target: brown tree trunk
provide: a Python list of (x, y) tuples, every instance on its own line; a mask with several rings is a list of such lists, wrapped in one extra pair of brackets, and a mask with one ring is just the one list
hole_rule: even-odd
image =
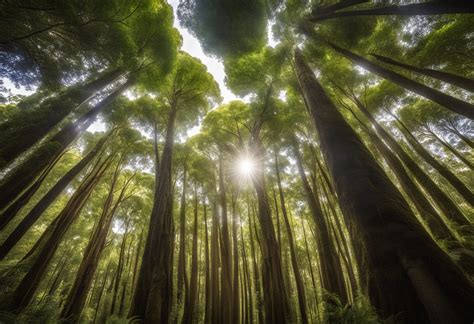
[[(3, 260), (5, 257), (39, 218), (43, 213), (56, 199), (72, 180), (83, 170), (101, 150), (108, 136), (104, 136), (84, 158), (68, 171), (36, 204), (28, 213), (10, 234), (0, 247), (0, 260)], [(6, 211), (3, 215), (7, 216)]]
[[(260, 225), (262, 238), (262, 279), (264, 296), (265, 318), (266, 322), (273, 323), (291, 321), (291, 313), (289, 297), (285, 283), (279, 249), (271, 214), (271, 210), (268, 197), (265, 186), (263, 163), (264, 156), (259, 137), (260, 126), (256, 126), (252, 132), (252, 148), (258, 162), (256, 167), (255, 176), (251, 178), (257, 196), (258, 210), (258, 217)], [(255, 124), (261, 126), (261, 122)]]
[(110, 314), (112, 315), (115, 313), (116, 309), (117, 298), (122, 278), (122, 275), (124, 267), (125, 250), (126, 246), (126, 240), (128, 236), (128, 232), (129, 228), (130, 220), (127, 220), (125, 227), (125, 232), (124, 232), (120, 248), (119, 257), (117, 268), (117, 270), (112, 298), (110, 310)]
[(130, 79), (107, 96), (86, 113), (76, 120), (68, 122), (55, 134), (48, 140), (44, 143), (40, 144), (28, 158), (16, 167), (10, 171), (0, 184), (0, 210), (4, 208), (20, 194), (44, 169), (47, 165), (53, 161), (81, 134), (94, 122), (98, 114), (113, 101), (127, 88), (133, 84), (133, 80)]
[(374, 54), (370, 54), (378, 60), (382, 62), (386, 63), (403, 68), (409, 71), (417, 73), (440, 80), (441, 81), (451, 84), (469, 91), (474, 92), (474, 80), (447, 72), (432, 69), (416, 67), (405, 63), (399, 62), (390, 58), (380, 55)]
[[(24, 112), (28, 115), (20, 114), (0, 125), (0, 168), (6, 166), (21, 154), (41, 139), (81, 104), (88, 102), (96, 93), (106, 87), (123, 74), (123, 69), (119, 68), (110, 71), (104, 72), (100, 77), (83, 85), (70, 87), (58, 95), (44, 100), (34, 109)], [(17, 127), (19, 123), (22, 127)]]
[(455, 113), (459, 114), (471, 119), (474, 119), (474, 105), (446, 94), (410, 79), (402, 75), (385, 68), (375, 63), (370, 61), (363, 57), (340, 47), (332, 43), (328, 42), (327, 44), (337, 52), (341, 54), (358, 65), (371, 72), (396, 84), (421, 96), (441, 105)]
[(172, 204), (171, 177), (174, 137), (174, 128), (177, 110), (175, 102), (173, 103), (168, 117), (165, 142), (160, 165), (158, 181), (155, 186), (154, 202), (140, 270), (128, 318), (136, 317), (149, 322), (167, 323), (170, 317), (172, 296), (172, 267), (174, 236), (174, 227), (172, 215)]
[(256, 225), (251, 216), (253, 212), (253, 205), (250, 211), (250, 205), (248, 202), (248, 214), (249, 226), (250, 242), (252, 259), (253, 271), (255, 287), (255, 295), (257, 310), (258, 319), (258, 323), (261, 324), (265, 323), (263, 313), (263, 298), (261, 290), (260, 275), (260, 269), (259, 269), (256, 257), (256, 248), (255, 248), (253, 232), (257, 233)]
[(179, 248), (178, 256), (177, 281), (177, 307), (179, 308), (183, 305), (187, 304), (189, 296), (186, 287), (188, 287), (187, 279), (186, 266), (186, 166), (184, 166), (183, 173), (183, 178), (181, 201), (179, 218), (180, 220)]
[(474, 5), (465, 1), (459, 0), (454, 0), (447, 2), (433, 0), (435, 1), (428, 1), (421, 3), (417, 3), (405, 5), (393, 5), (369, 9), (362, 9), (358, 10), (334, 12), (320, 15), (316, 14), (311, 15), (308, 19), (312, 22), (319, 22), (325, 20), (344, 17), (367, 16), (383, 16), (387, 15), (406, 16), (429, 15), (460, 14), (468, 14), (474, 12)]
[(240, 316), (239, 283), (239, 257), (237, 231), (238, 218), (236, 208), (236, 200), (237, 198), (233, 193), (231, 201), (232, 206), (231, 210), (232, 218), (232, 233), (233, 255), (233, 270), (232, 301), (232, 323), (240, 323)]
[(308, 319), (306, 307), (306, 297), (304, 285), (300, 269), (299, 269), (292, 229), (288, 218), (285, 201), (284, 195), (281, 183), (280, 172), (278, 160), (278, 152), (275, 150), (274, 154), (275, 158), (275, 172), (276, 174), (281, 206), (283, 218), (285, 225), (290, 249), (291, 263), (295, 280), (298, 298), (298, 303), (301, 317), (300, 320), (301, 323), (308, 323)]
[(195, 182), (194, 187), (194, 219), (193, 230), (192, 251), (191, 268), (191, 272), (189, 290), (189, 297), (186, 301), (182, 322), (184, 324), (190, 324), (195, 322), (195, 306), (197, 302), (198, 274), (198, 213), (198, 200), (196, 184)]
[(52, 223), (53, 227), (50, 232), (50, 235), (45, 239), (40, 251), (35, 255), (35, 260), (29, 270), (15, 290), (11, 298), (7, 309), (14, 311), (20, 311), (30, 303), (46, 271), (50, 261), (53, 257), (64, 235), (70, 226), (80, 213), (88, 199), (94, 187), (105, 172), (110, 164), (111, 160), (106, 160), (97, 166), (81, 184), (62, 211), (59, 214), (56, 221)]
[(305, 191), (306, 197), (313, 220), (316, 226), (316, 231), (318, 247), (320, 258), (321, 270), (323, 282), (322, 283), (323, 288), (329, 292), (337, 295), (341, 300), (343, 304), (348, 302), (347, 290), (345, 285), (342, 268), (336, 249), (329, 232), (329, 227), (322, 211), (320, 201), (313, 191), (309, 183), (302, 165), (302, 159), (295, 139), (293, 145), (294, 145), (293, 150), (304, 191)]
[[(448, 321), (469, 322), (474, 316), (474, 287), (464, 274), (436, 244), (416, 220), (408, 205), (399, 192), (375, 161), (356, 134), (345, 121), (316, 79), (311, 69), (305, 62), (301, 53), (297, 52), (295, 56), (297, 77), (311, 116), (319, 134), (320, 146), (330, 170), (341, 208), (351, 231), (352, 239), (363, 243), (359, 261), (360, 269), (371, 269), (368, 273), (369, 295), (372, 302), (382, 317), (399, 314), (408, 322), (420, 322), (444, 323)], [(437, 310), (433, 311), (432, 305), (437, 305)], [(388, 297), (387, 291), (392, 292)]]
[(364, 105), (357, 100), (358, 104), (357, 105), (363, 114), (367, 117), (375, 129), (377, 133), (398, 156), (400, 159), (418, 181), (423, 188), (428, 192), (433, 199), (435, 203), (447, 218), (459, 226), (471, 224), (469, 222), (458, 207), (421, 168), (403, 149), (393, 138), (375, 119), (368, 111)]
[(204, 240), (205, 248), (205, 296), (204, 322), (204, 324), (208, 324), (211, 323), (211, 309), (212, 305), (211, 292), (212, 294), (210, 276), (211, 272), (210, 266), (209, 243), (208, 225), (207, 216), (207, 211), (205, 197), (203, 192), (202, 204), (203, 206), (203, 213), (205, 236)]

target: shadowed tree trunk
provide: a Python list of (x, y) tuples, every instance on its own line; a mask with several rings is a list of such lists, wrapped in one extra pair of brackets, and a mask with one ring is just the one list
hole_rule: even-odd
[(205, 252), (205, 300), (204, 319), (204, 323), (207, 324), (211, 323), (211, 309), (212, 305), (211, 298), (211, 284), (210, 277), (211, 271), (210, 266), (209, 243), (209, 239), (208, 228), (206, 200), (204, 193), (203, 194), (202, 200), (203, 210), (204, 228), (205, 232), (204, 239), (205, 249), (204, 254)]
[(46, 99), (39, 104), (39, 107), (13, 118), (0, 125), (0, 168), (6, 166), (22, 153), (45, 136), (51, 130), (80, 105), (89, 101), (96, 93), (106, 87), (123, 74), (123, 69), (118, 68), (111, 71), (107, 71), (96, 79), (83, 85), (73, 86), (67, 89), (58, 95)]
[(237, 194), (232, 193), (231, 204), (232, 204), (232, 208), (231, 212), (232, 216), (232, 233), (233, 255), (233, 268), (232, 303), (232, 323), (240, 323), (240, 316), (239, 281), (239, 257), (237, 231), (238, 222), (238, 218), (236, 209), (237, 199)]
[[(112, 222), (114, 216), (117, 209), (125, 197), (126, 190), (133, 176), (126, 181), (120, 191), (118, 197), (114, 199), (115, 190), (121, 169), (121, 161), (118, 161), (111, 183), (108, 195), (105, 201), (100, 218), (85, 250), (83, 258), (75, 279), (73, 286), (69, 293), (62, 310), (60, 317), (65, 320), (71, 323), (78, 323), (85, 303), (85, 301), (88, 293), (102, 253), (105, 247), (106, 241)], [(120, 269), (117, 269), (115, 280), (116, 286), (119, 281), (119, 275)]]
[(182, 305), (187, 303), (188, 297), (188, 292), (186, 288), (188, 287), (186, 269), (186, 206), (186, 166), (184, 166), (183, 175), (183, 179), (181, 201), (180, 212), (179, 216), (180, 222), (179, 247), (178, 257), (177, 280), (177, 297), (178, 309)]
[(197, 193), (196, 184), (194, 184), (195, 189), (194, 192), (194, 217), (193, 232), (192, 249), (191, 272), (189, 290), (189, 297), (186, 301), (182, 322), (184, 324), (189, 324), (195, 322), (195, 306), (197, 302), (198, 274), (198, 245), (197, 241), (198, 237), (198, 198)]
[(9, 223), (18, 213), (29, 201), (34, 195), (41, 186), (47, 176), (61, 158), (65, 153), (65, 150), (55, 158), (41, 173), (31, 186), (26, 190), (11, 204), (8, 207), (0, 216), (0, 231), (4, 229)]
[(300, 269), (299, 269), (292, 229), (288, 218), (285, 201), (284, 195), (281, 183), (280, 172), (278, 160), (278, 152), (276, 151), (274, 152), (275, 160), (275, 171), (277, 179), (281, 207), (283, 218), (285, 224), (290, 250), (291, 262), (296, 285), (298, 298), (298, 303), (300, 312), (301, 320), (300, 318), (301, 323), (308, 323), (308, 318), (306, 308), (306, 298), (303, 280), (302, 278)]
[(322, 287), (329, 292), (337, 295), (345, 305), (348, 301), (347, 290), (345, 285), (342, 268), (334, 243), (331, 238), (327, 222), (323, 214), (320, 202), (318, 198), (313, 191), (309, 183), (302, 164), (302, 160), (296, 140), (295, 138), (293, 141), (293, 150), (301, 180), (311, 214), (316, 227), (317, 240), (320, 257), (321, 272), (323, 281), (322, 282)]
[(3, 260), (5, 257), (31, 227), (36, 222), (46, 209), (50, 206), (73, 179), (83, 170), (102, 149), (105, 142), (109, 135), (103, 137), (89, 153), (63, 176), (37, 203), (28, 213), (16, 227), (13, 231), (2, 244), (0, 247), (0, 260)]
[(39, 252), (34, 256), (35, 260), (27, 273), (23, 278), (11, 297), (7, 307), (10, 311), (20, 311), (30, 303), (46, 271), (48, 266), (56, 251), (63, 237), (71, 225), (78, 216), (88, 199), (93, 189), (110, 165), (113, 160), (109, 159), (104, 161), (96, 166), (94, 170), (86, 177), (60, 213), (50, 226), (51, 230), (45, 230), (50, 234), (42, 240), (44, 241)]
[(175, 101), (171, 105), (167, 123), (165, 141), (160, 164), (158, 180), (155, 184), (154, 201), (141, 265), (128, 318), (136, 317), (143, 320), (164, 323), (168, 322), (171, 310), (172, 292), (172, 267), (174, 236), (174, 227), (172, 215), (172, 206), (171, 175), (174, 139), (175, 124), (177, 109)]
[(257, 311), (258, 319), (258, 323), (261, 324), (265, 323), (263, 313), (263, 301), (261, 289), (260, 276), (260, 269), (259, 269), (256, 257), (256, 250), (255, 246), (253, 233), (257, 231), (255, 223), (250, 215), (254, 213), (254, 206), (250, 207), (250, 202), (247, 203), (248, 209), (248, 215), (249, 227), (250, 241), (252, 260), (253, 273), (254, 277), (255, 289), (255, 295)]
[(469, 91), (474, 92), (474, 80), (447, 72), (426, 68), (422, 68), (403, 63), (384, 56), (371, 53), (371, 55), (380, 61), (386, 63), (403, 68), (409, 71), (417, 73), (440, 80), (441, 81), (451, 84)]
[[(382, 317), (398, 314), (406, 321), (420, 323), (429, 321), (433, 323), (460, 322), (469, 322), (474, 315), (474, 287), (464, 274), (436, 244), (416, 220), (409, 207), (399, 192), (375, 161), (356, 134), (345, 121), (316, 79), (312, 71), (305, 61), (301, 53), (297, 50), (295, 57), (297, 77), (311, 116), (319, 134), (320, 146), (331, 174), (338, 199), (351, 232), (352, 239), (363, 243), (363, 249), (358, 253), (360, 269), (372, 269), (366, 275), (368, 279), (368, 288), (370, 299)], [(389, 297), (387, 291), (391, 292)]]
[(112, 298), (112, 303), (110, 309), (110, 313), (111, 315), (115, 313), (116, 309), (117, 297), (118, 295), (124, 267), (125, 252), (126, 244), (126, 240), (127, 240), (130, 221), (130, 219), (129, 218), (126, 222), (125, 229), (122, 240), (120, 248), (119, 257), (117, 268), (117, 272), (115, 280), (113, 293)]
[(424, 2), (405, 5), (393, 5), (369, 9), (364, 9), (348, 11), (332, 12), (325, 14), (317, 15), (319, 14), (314, 14), (308, 18), (313, 22), (319, 22), (325, 20), (343, 17), (366, 16), (373, 16), (390, 15), (405, 16), (428, 15), (457, 14), (466, 14), (474, 12), (474, 4), (460, 0), (453, 0), (448, 2), (432, 0)]
[(24, 190), (28, 187), (28, 186), (44, 169), (49, 164), (53, 161), (81, 134), (93, 123), (100, 112), (111, 103), (127, 88), (133, 84), (133, 80), (130, 79), (107, 96), (86, 113), (76, 120), (67, 123), (54, 135), (44, 143), (40, 144), (28, 158), (15, 168), (10, 171), (0, 184), (0, 209), (4, 208)]
[(444, 93), (429, 87), (383, 67), (382, 66), (370, 61), (365, 58), (350, 51), (342, 48), (330, 42), (326, 42), (330, 47), (347, 58), (363, 68), (406, 89), (415, 93), (423, 97), (441, 105), (455, 113), (459, 114), (471, 119), (474, 119), (474, 105), (464, 101), (448, 95)]
[(219, 218), (217, 210), (217, 190), (215, 190), (214, 197), (212, 204), (212, 217), (211, 240), (211, 305), (212, 303), (211, 312), (211, 323), (215, 324), (220, 323), (220, 315), (219, 274), (220, 261), (219, 254)]

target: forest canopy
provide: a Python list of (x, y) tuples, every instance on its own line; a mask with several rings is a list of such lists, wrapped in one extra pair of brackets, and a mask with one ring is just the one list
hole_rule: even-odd
[(377, 1), (365, 0), (105, 0), (7, 0), (0, 3), (0, 323), (441, 323), (473, 323), (474, 317), (474, 2), (466, 0)]

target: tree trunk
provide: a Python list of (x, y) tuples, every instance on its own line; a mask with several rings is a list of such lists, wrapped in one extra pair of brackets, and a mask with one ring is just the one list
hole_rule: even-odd
[(208, 225), (207, 218), (207, 211), (205, 197), (203, 193), (202, 203), (203, 207), (203, 212), (205, 236), (204, 245), (205, 243), (205, 299), (204, 320), (204, 324), (208, 324), (211, 323), (211, 309), (212, 305), (211, 298), (211, 284), (210, 277), (211, 271), (210, 266), (209, 243)]
[[(115, 212), (122, 201), (127, 187), (131, 179), (131, 177), (123, 186), (118, 197), (114, 200), (115, 189), (121, 169), (120, 167), (121, 161), (118, 161), (111, 183), (108, 195), (105, 201), (100, 218), (92, 235), (88, 245), (85, 250), (84, 255), (72, 288), (69, 293), (61, 313), (60, 317), (68, 322), (75, 323), (79, 322), (80, 316), (95, 273), (103, 250), (105, 247), (106, 239), (110, 229)], [(119, 280), (119, 273), (121, 264), (120, 259), (115, 279), (115, 285)]]
[(253, 154), (255, 154), (258, 165), (256, 166), (255, 175), (252, 179), (254, 189), (257, 195), (258, 209), (258, 217), (260, 225), (262, 238), (262, 279), (264, 295), (265, 318), (266, 322), (271, 323), (291, 321), (291, 313), (289, 297), (285, 284), (282, 265), (280, 257), (279, 247), (276, 237), (275, 230), (273, 225), (270, 206), (265, 186), (263, 163), (264, 157), (259, 137), (259, 128), (254, 128), (252, 136), (252, 143)]
[(232, 207), (231, 213), (232, 215), (232, 233), (233, 255), (233, 268), (232, 303), (232, 323), (240, 323), (240, 316), (239, 283), (239, 257), (237, 231), (238, 218), (236, 208), (237, 200), (236, 202), (237, 197), (233, 194), (231, 199)]
[(18, 286), (10, 299), (7, 309), (15, 312), (20, 311), (30, 303), (46, 271), (50, 261), (53, 257), (64, 235), (81, 211), (88, 199), (93, 189), (99, 180), (104, 174), (111, 162), (106, 160), (95, 168), (81, 184), (67, 204), (60, 213), (57, 218), (51, 225), (54, 225), (50, 232), (49, 236), (45, 237), (45, 241), (37, 255), (33, 264)]
[(419, 214), (426, 224), (435, 238), (442, 240), (456, 241), (457, 240), (449, 228), (429, 201), (417, 186), (405, 169), (401, 161), (397, 157), (376, 134), (360, 120), (353, 110), (349, 110), (358, 121), (369, 136), (371, 140), (396, 177), (402, 189), (410, 200), (412, 201)]
[[(56, 199), (60, 194), (69, 184), (91, 161), (102, 149), (105, 142), (109, 135), (103, 137), (89, 153), (63, 176), (36, 204), (28, 213), (16, 227), (13, 231), (2, 244), (0, 247), (0, 260), (3, 260), (5, 257), (20, 240), (23, 236), (33, 225), (43, 213)], [(5, 211), (3, 215), (7, 216)]]
[(323, 213), (319, 199), (313, 191), (309, 183), (302, 165), (302, 160), (296, 140), (295, 138), (293, 141), (293, 150), (301, 180), (311, 214), (316, 227), (318, 249), (320, 257), (320, 261), (322, 277), (322, 286), (329, 292), (338, 296), (343, 304), (348, 302), (347, 290), (345, 285), (342, 268), (334, 243), (331, 238), (328, 225)]
[(249, 226), (250, 242), (252, 259), (253, 271), (255, 287), (255, 295), (257, 310), (258, 319), (258, 323), (261, 324), (265, 323), (263, 313), (263, 298), (261, 290), (260, 277), (260, 269), (259, 269), (256, 257), (256, 250), (254, 242), (253, 232), (252, 228), (256, 234), (257, 231), (255, 223), (251, 215), (253, 212), (253, 205), (250, 211), (250, 205), (248, 202), (248, 216)]
[(198, 265), (198, 242), (197, 244), (198, 236), (198, 201), (196, 184), (194, 184), (195, 188), (194, 193), (194, 219), (193, 232), (192, 249), (191, 272), (189, 290), (189, 297), (186, 301), (182, 322), (184, 324), (190, 324), (195, 322), (195, 307), (197, 299), (197, 293)]
[(122, 240), (119, 254), (119, 258), (117, 268), (117, 274), (115, 280), (114, 288), (112, 298), (112, 303), (110, 309), (110, 314), (112, 315), (115, 313), (116, 309), (117, 296), (118, 296), (120, 285), (121, 283), (124, 264), (125, 253), (126, 241), (128, 234), (128, 232), (130, 220), (127, 220), (125, 227), (125, 232), (124, 232)]
[(312, 10), (311, 13), (312, 16), (318, 16), (320, 15), (333, 13), (340, 10), (363, 3), (369, 2), (369, 0), (342, 0), (330, 6), (319, 8), (321, 7), (317, 7)]
[(11, 204), (8, 207), (0, 216), (0, 231), (4, 230), (9, 223), (18, 213), (29, 201), (34, 195), (41, 186), (47, 176), (64, 154), (65, 152), (60, 153), (41, 173), (32, 185), (26, 190)]
[(303, 323), (308, 323), (308, 319), (306, 307), (306, 298), (304, 285), (298, 263), (292, 229), (287, 214), (285, 200), (283, 191), (281, 183), (280, 172), (278, 160), (278, 153), (275, 149), (274, 156), (275, 154), (275, 170), (280, 198), (280, 202), (281, 206), (284, 223), (286, 228), (290, 251), (291, 261), (293, 272), (295, 279), (297, 291), (298, 299), (298, 303), (301, 317), (300, 322)]
[(83, 85), (70, 87), (58, 95), (48, 98), (41, 102), (37, 108), (26, 111), (0, 125), (0, 168), (7, 166), (17, 157), (40, 140), (66, 117), (80, 105), (85, 103), (92, 99), (95, 93), (106, 87), (123, 74), (123, 69), (118, 68), (113, 70), (105, 72), (96, 79)]
[(349, 11), (334, 12), (320, 15), (316, 14), (311, 15), (308, 19), (312, 22), (319, 22), (325, 20), (343, 17), (366, 16), (380, 16), (387, 15), (406, 16), (429, 15), (460, 14), (468, 14), (474, 12), (474, 4), (460, 0), (454, 0), (447, 2), (434, 0), (424, 2), (405, 5), (393, 5), (382, 7)]
[(231, 250), (228, 215), (227, 208), (227, 201), (225, 184), (224, 173), (224, 168), (222, 158), (223, 157), (219, 156), (219, 195), (221, 210), (221, 229), (222, 239), (220, 247), (221, 249), (221, 285), (220, 283), (221, 291), (221, 323), (231, 323), (232, 317), (232, 267)]
[(371, 53), (371, 55), (380, 61), (389, 64), (403, 68), (409, 71), (417, 73), (440, 80), (441, 81), (451, 84), (469, 91), (474, 92), (474, 80), (465, 77), (442, 71), (426, 68), (422, 68), (403, 63), (384, 56)]
[(219, 293), (220, 289), (219, 284), (219, 270), (220, 266), (219, 249), (219, 218), (217, 210), (217, 192), (215, 192), (212, 211), (212, 217), (211, 240), (211, 305), (212, 303), (211, 312), (211, 323), (215, 324), (220, 323), (220, 297)]
[(44, 143), (39, 145), (30, 156), (17, 167), (11, 170), (0, 185), (0, 209), (4, 208), (24, 190), (28, 187), (28, 186), (44, 169), (47, 165), (53, 161), (81, 134), (94, 122), (98, 114), (113, 101), (127, 88), (134, 82), (130, 79), (107, 96), (86, 113), (76, 120), (67, 123), (54, 135)]
[(180, 212), (179, 216), (180, 222), (179, 249), (178, 255), (177, 282), (177, 301), (178, 305), (177, 308), (179, 308), (187, 303), (189, 298), (187, 289), (184, 288), (188, 286), (187, 282), (186, 265), (186, 203), (186, 166), (184, 166), (183, 173), (183, 185), (182, 190)]
[(466, 218), (458, 207), (421, 168), (403, 149), (396, 141), (374, 118), (360, 101), (356, 100), (357, 106), (361, 111), (369, 120), (375, 129), (377, 133), (398, 156), (400, 159), (418, 181), (433, 199), (435, 203), (447, 218), (459, 226), (467, 225), (471, 224)]
[(172, 263), (174, 239), (174, 228), (172, 214), (172, 206), (171, 177), (174, 137), (174, 128), (176, 117), (176, 107), (173, 103), (169, 113), (165, 141), (160, 165), (158, 181), (155, 185), (154, 201), (141, 265), (129, 315), (129, 318), (135, 317), (150, 322), (168, 323), (171, 311), (172, 291)]
[[(443, 323), (449, 316), (453, 322), (469, 322), (474, 316), (474, 287), (464, 274), (436, 244), (416, 220), (409, 207), (399, 192), (375, 161), (356, 134), (345, 121), (316, 79), (300, 52), (296, 52), (295, 56), (297, 77), (311, 116), (319, 134), (320, 146), (330, 170), (336, 192), (353, 240), (358, 240), (364, 244), (359, 254), (359, 269), (372, 269), (367, 273), (370, 299), (382, 317), (398, 314), (406, 321), (420, 323), (424, 322)], [(439, 307), (435, 313), (431, 306), (435, 304)]]
[(336, 51), (363, 68), (402, 87), (436, 103), (441, 105), (455, 113), (459, 114), (471, 119), (474, 119), (474, 105), (446, 94), (415, 81), (393, 71), (387, 69), (375, 63), (370, 61), (363, 57), (340, 47), (332, 43), (328, 42), (326, 43)]

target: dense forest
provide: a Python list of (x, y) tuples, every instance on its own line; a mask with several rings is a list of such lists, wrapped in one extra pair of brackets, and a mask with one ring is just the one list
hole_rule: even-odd
[[(474, 2), (469, 0), (175, 0), (168, 3), (164, 0), (2, 0), (0, 6), (0, 323), (446, 323), (472, 323), (474, 319), (474, 122)], [(188, 40), (194, 40), (199, 50), (185, 50)]]

